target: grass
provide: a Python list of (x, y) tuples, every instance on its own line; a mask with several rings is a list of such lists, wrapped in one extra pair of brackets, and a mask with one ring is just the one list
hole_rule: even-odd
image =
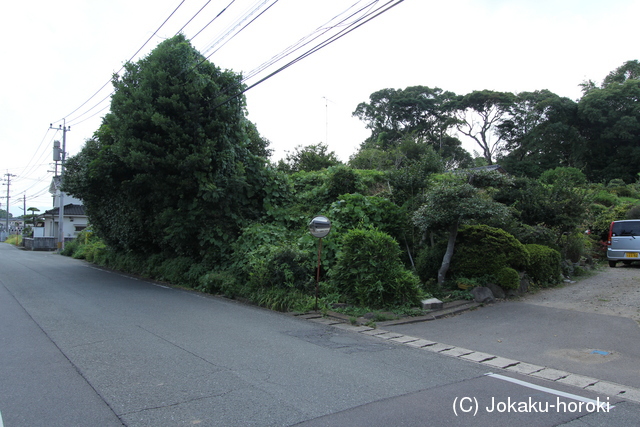
[(9, 235), (7, 239), (6, 238), (5, 243), (16, 245), (20, 245), (22, 242), (22, 237), (21, 235), (11, 234), (13, 235)]

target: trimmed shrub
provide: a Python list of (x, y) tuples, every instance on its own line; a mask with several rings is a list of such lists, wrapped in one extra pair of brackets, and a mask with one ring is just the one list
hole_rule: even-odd
[(518, 289), (520, 282), (519, 273), (515, 269), (508, 267), (504, 267), (495, 274), (497, 284), (504, 289)]
[(450, 273), (455, 276), (476, 277), (494, 275), (504, 267), (510, 267), (516, 270), (522, 270), (528, 265), (529, 255), (524, 246), (515, 237), (503, 230), (483, 225), (463, 226), (459, 232), (451, 264)]
[(359, 305), (374, 308), (379, 308), (396, 305), (415, 304), (419, 303), (419, 280), (413, 273), (405, 269), (400, 258), (400, 251), (398, 243), (389, 235), (378, 230), (364, 229), (356, 229), (346, 232), (342, 239), (342, 250), (338, 253), (336, 265), (329, 271), (329, 279), (338, 291), (349, 301)]
[(541, 286), (546, 287), (556, 285), (562, 278), (561, 261), (562, 261), (560, 252), (546, 246), (534, 244), (526, 244), (525, 248), (529, 254), (529, 262), (526, 268), (526, 272), (533, 282)]

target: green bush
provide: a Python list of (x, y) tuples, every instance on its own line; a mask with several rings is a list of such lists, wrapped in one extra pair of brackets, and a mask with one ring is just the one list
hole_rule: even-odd
[(65, 242), (64, 248), (61, 253), (62, 255), (67, 256), (73, 257), (74, 254), (78, 249), (80, 245), (78, 241), (78, 239), (74, 239), (73, 241)]
[(515, 269), (508, 267), (504, 267), (495, 274), (495, 277), (498, 285), (505, 289), (518, 289), (520, 280), (519, 274)]
[(463, 226), (459, 232), (451, 264), (450, 273), (456, 276), (462, 276), (470, 278), (483, 276), (494, 275), (504, 267), (510, 267), (516, 270), (522, 270), (528, 265), (529, 255), (524, 246), (515, 237), (503, 230), (483, 225)]
[(593, 195), (593, 202), (601, 205), (609, 207), (614, 206), (618, 204), (619, 200), (617, 196), (605, 190), (601, 190)]
[(534, 283), (544, 287), (556, 285), (562, 279), (561, 264), (562, 258), (560, 252), (546, 246), (534, 244), (526, 244), (525, 248), (529, 254), (529, 262), (526, 268), (527, 273)]
[(266, 257), (258, 259), (254, 258), (250, 263), (249, 282), (250, 289), (268, 289), (273, 288), (290, 289), (296, 289), (302, 291), (309, 291), (314, 281), (314, 269), (312, 266), (312, 254), (302, 251), (293, 246), (271, 246), (269, 252)]
[(359, 186), (359, 177), (353, 169), (345, 166), (336, 166), (334, 167), (328, 168), (329, 173), (329, 177), (326, 184), (327, 188), (327, 196), (329, 202), (336, 199), (341, 195), (349, 193), (354, 193), (358, 192)]
[(356, 192), (355, 194), (344, 194), (339, 196), (339, 200), (333, 202), (327, 215), (332, 221), (334, 229), (344, 232), (351, 229), (360, 228), (367, 228), (374, 227), (389, 234), (398, 240), (402, 237), (405, 226), (409, 221), (404, 210), (391, 201), (385, 198), (374, 196), (365, 196)]
[(290, 233), (283, 225), (255, 223), (243, 229), (242, 233), (239, 237), (232, 245), (232, 249), (233, 253), (231, 261), (231, 265), (240, 280), (247, 281), (254, 267), (251, 264), (256, 261), (265, 259), (270, 253), (274, 247), (291, 245)]
[(219, 293), (231, 298), (235, 297), (242, 294), (242, 288), (239, 287), (234, 274), (229, 271), (211, 271), (199, 277), (197, 290), (208, 293), (215, 294)]
[(539, 179), (543, 184), (553, 185), (559, 183), (575, 186), (583, 185), (587, 183), (586, 175), (578, 169), (573, 167), (556, 167), (558, 168), (547, 170), (542, 173)]
[(338, 253), (336, 265), (329, 271), (329, 279), (340, 293), (349, 301), (364, 306), (376, 308), (408, 304), (419, 304), (419, 280), (413, 273), (405, 269), (400, 259), (400, 251), (398, 243), (389, 235), (378, 230), (364, 229), (356, 229), (346, 232), (342, 239), (342, 250)]
[(587, 235), (582, 232), (578, 233), (574, 233), (568, 236), (563, 248), (563, 258), (569, 260), (574, 263), (578, 263), (583, 257), (590, 257), (592, 246), (592, 239)]

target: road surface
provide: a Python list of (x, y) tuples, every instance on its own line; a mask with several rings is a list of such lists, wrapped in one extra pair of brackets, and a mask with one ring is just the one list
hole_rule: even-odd
[[(48, 253), (22, 251), (6, 244), (0, 244), (0, 426), (24, 426), (322, 426), (411, 426), (440, 425), (508, 426), (525, 423), (536, 426), (634, 425), (640, 410), (635, 403), (512, 373), (493, 371), (483, 365), (295, 317), (207, 295), (181, 290), (99, 269), (86, 262)], [(615, 406), (605, 411), (587, 403), (600, 401)]]

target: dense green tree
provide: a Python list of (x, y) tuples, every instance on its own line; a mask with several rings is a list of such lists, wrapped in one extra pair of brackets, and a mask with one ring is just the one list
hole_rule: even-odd
[(498, 133), (505, 142), (503, 153), (497, 157), (500, 164), (512, 174), (536, 178), (547, 169), (563, 166), (582, 166), (584, 141), (580, 134), (577, 122), (577, 103), (567, 98), (563, 98), (547, 90), (542, 91), (524, 92), (516, 95), (515, 101), (509, 109), (508, 116), (497, 128)]
[(626, 62), (615, 70), (610, 73), (604, 80), (602, 86), (604, 88), (611, 86), (613, 84), (620, 84), (630, 79), (636, 80), (640, 79), (640, 62), (637, 60), (631, 60)]
[[(377, 160), (370, 150), (380, 150), (384, 152), (391, 152), (391, 165), (399, 154), (393, 151), (409, 139), (420, 145), (432, 146), (440, 156), (456, 165), (470, 161), (470, 156), (462, 147), (460, 141), (446, 132), (455, 125), (454, 111), (457, 99), (454, 93), (424, 86), (412, 86), (405, 89), (383, 89), (372, 94), (368, 103), (360, 103), (353, 114), (365, 123), (367, 128), (371, 130), (371, 136), (365, 140), (351, 162), (358, 161), (361, 156), (364, 161)], [(387, 169), (397, 168), (391, 167), (387, 165)]]
[(266, 141), (260, 138), (254, 126), (246, 120), (244, 97), (234, 95), (241, 87), (241, 76), (230, 71), (223, 71), (205, 59), (181, 34), (161, 43), (145, 58), (135, 63), (126, 63), (124, 75), (113, 78), (114, 92), (111, 101), (111, 111), (104, 118), (101, 126), (78, 154), (69, 160), (64, 184), (66, 191), (82, 199), (94, 229), (110, 246), (140, 253), (164, 252), (168, 255), (200, 257), (208, 255), (219, 259), (244, 224), (261, 216), (264, 195), (261, 190), (267, 180), (265, 166)]
[(628, 79), (621, 82), (613, 82), (602, 88), (596, 88), (590, 91), (579, 101), (578, 110), (581, 132), (587, 142), (585, 158), (585, 172), (591, 182), (606, 182), (618, 178), (630, 183), (636, 181), (640, 156), (640, 80), (634, 79)]
[(437, 88), (431, 88), (424, 86), (412, 86), (405, 89), (383, 89), (370, 95), (370, 103), (359, 103), (353, 114), (365, 122), (372, 133), (368, 140), (376, 143), (382, 148), (388, 148), (389, 145), (393, 145), (405, 135), (411, 134), (417, 137), (425, 137), (432, 141), (438, 141), (454, 123), (452, 112), (452, 103), (456, 98), (456, 94)]
[(294, 152), (287, 152), (285, 160), (280, 160), (278, 164), (278, 169), (287, 172), (312, 171), (317, 171), (342, 164), (338, 159), (334, 151), (328, 152), (328, 146), (322, 143), (305, 146), (300, 145), (294, 148)]
[(498, 131), (498, 127), (508, 116), (515, 98), (513, 94), (508, 92), (499, 92), (487, 90), (475, 91), (458, 98), (456, 111), (457, 119), (456, 127), (458, 131), (475, 141), (482, 151), (482, 155), (489, 165), (493, 164), (495, 156), (502, 150), (503, 136)]

